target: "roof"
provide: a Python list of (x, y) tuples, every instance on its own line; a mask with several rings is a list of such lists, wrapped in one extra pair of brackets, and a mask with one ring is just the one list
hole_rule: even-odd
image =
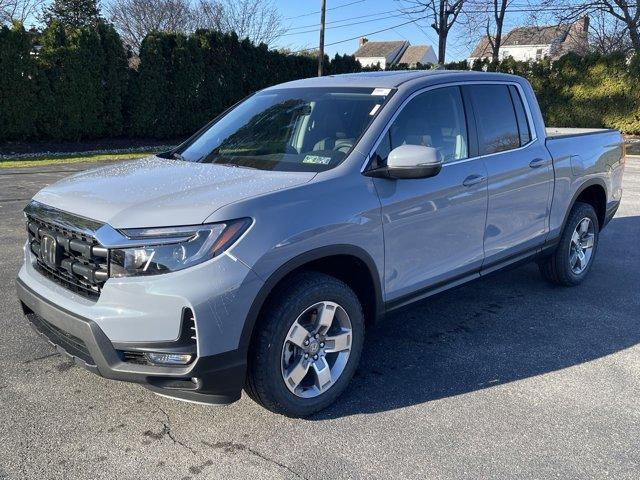
[(476, 46), (470, 55), (471, 58), (483, 57), (491, 53), (492, 49), (489, 41), (489, 37), (485, 35), (478, 42)]
[(468, 71), (442, 70), (408, 70), (353, 73), (320, 77), (315, 77), (288, 82), (270, 87), (268, 89), (295, 88), (331, 87), (395, 88), (408, 82), (417, 82), (421, 84), (430, 79), (441, 81), (485, 80), (489, 77), (493, 79), (511, 80), (520, 78), (509, 74)]
[(385, 57), (399, 48), (403, 47), (408, 42), (404, 41), (368, 41), (357, 50), (354, 54), (355, 57)]
[[(501, 43), (501, 47), (520, 45), (549, 45), (553, 43), (559, 43), (564, 41), (569, 33), (570, 25), (557, 25), (553, 26), (541, 26), (519, 27), (512, 30), (504, 36)], [(491, 53), (491, 45), (487, 36), (483, 36), (479, 41), (469, 57), (482, 57)]]
[(412, 65), (423, 61), (426, 53), (428, 52), (431, 47), (427, 45), (415, 45), (407, 48), (402, 56), (398, 62), (398, 63)]
[(557, 26), (529, 27), (522, 27), (516, 28), (509, 32), (502, 43), (503, 46), (514, 45), (547, 45), (556, 42), (560, 42), (564, 41), (568, 33), (570, 25), (555, 25)]

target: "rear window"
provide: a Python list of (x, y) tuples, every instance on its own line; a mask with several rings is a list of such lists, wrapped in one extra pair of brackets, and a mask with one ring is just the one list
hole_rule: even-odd
[(509, 90), (507, 85), (471, 85), (468, 89), (474, 108), (478, 133), (480, 154), (484, 155), (496, 153), (520, 147), (520, 134), (513, 104)]

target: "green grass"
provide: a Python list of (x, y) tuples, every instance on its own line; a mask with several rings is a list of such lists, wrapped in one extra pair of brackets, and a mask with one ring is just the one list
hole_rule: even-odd
[(135, 159), (142, 158), (158, 152), (156, 151), (149, 151), (147, 152), (117, 153), (118, 154), (85, 154), (79, 155), (75, 154), (65, 155), (54, 155), (39, 157), (32, 157), (24, 159), (20, 158), (16, 158), (0, 159), (0, 169), (5, 168), (17, 168), (41, 166), (69, 164), (85, 162), (113, 161)]

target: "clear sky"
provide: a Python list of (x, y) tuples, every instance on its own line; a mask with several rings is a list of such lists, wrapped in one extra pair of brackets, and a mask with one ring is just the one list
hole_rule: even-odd
[[(357, 39), (333, 45), (329, 44), (366, 34), (368, 40), (409, 40), (411, 44), (431, 44), (437, 53), (437, 34), (430, 26), (430, 19), (399, 26), (411, 19), (399, 11), (408, 4), (395, 0), (326, 0), (327, 5), (325, 41), (327, 54), (332, 56), (336, 53), (354, 53), (357, 48)], [(280, 39), (272, 47), (284, 47), (294, 50), (313, 47), (317, 47), (319, 40), (320, 0), (274, 0), (285, 20), (285, 24), (290, 30)], [(447, 48), (447, 61), (463, 60), (468, 56), (481, 32), (470, 32), (465, 28), (455, 28), (450, 32)], [(515, 12), (507, 16), (504, 27), (507, 31), (515, 26), (526, 24), (528, 13)], [(390, 28), (395, 28), (374, 34), (368, 33)]]

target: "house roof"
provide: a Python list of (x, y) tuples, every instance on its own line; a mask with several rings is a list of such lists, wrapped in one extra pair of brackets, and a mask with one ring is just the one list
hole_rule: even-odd
[(404, 41), (368, 41), (354, 53), (354, 57), (385, 57), (397, 49), (403, 46), (408, 42)]
[(505, 45), (547, 45), (556, 42), (560, 42), (564, 41), (568, 33), (570, 25), (555, 25), (557, 26), (529, 27), (522, 27), (516, 28), (510, 31), (502, 44)]
[[(555, 26), (545, 26), (539, 27), (535, 26), (527, 27), (519, 27), (512, 30), (503, 37), (501, 44), (502, 47), (518, 45), (548, 45), (554, 43), (561, 43), (567, 38), (571, 25), (557, 25)], [(491, 53), (491, 45), (487, 36), (483, 36), (479, 41), (470, 56), (474, 58), (486, 56)]]
[(479, 57), (483, 57), (487, 55), (491, 52), (491, 47), (488, 36), (485, 35), (479, 40), (474, 49), (470, 55), (470, 57), (474, 58)]
[(402, 56), (398, 62), (398, 63), (412, 65), (423, 61), (425, 55), (431, 47), (427, 45), (415, 45), (407, 48)]

